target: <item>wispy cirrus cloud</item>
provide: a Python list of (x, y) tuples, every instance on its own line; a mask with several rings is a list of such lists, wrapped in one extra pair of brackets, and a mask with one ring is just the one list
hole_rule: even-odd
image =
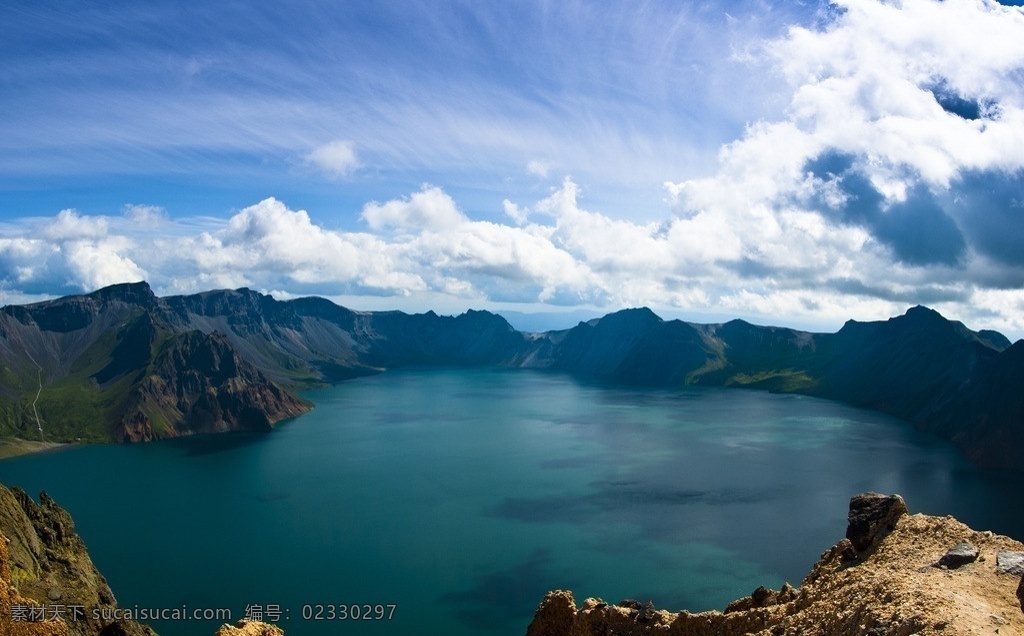
[[(360, 5), (351, 21), (324, 4), (303, 2), (297, 11), (259, 10), (227, 22), (222, 7), (207, 7), (185, 20), (160, 2), (117, 15), (99, 10), (99, 32), (126, 35), (90, 48), (75, 43), (79, 27), (66, 16), (57, 25), (73, 55), (49, 71), (43, 58), (28, 52), (17, 69), (2, 67), (0, 79), (27, 89), (0, 97), (0, 104), (35, 99), (42, 108), (9, 108), (17, 116), (1, 123), (0, 179), (30, 175), (129, 174), (124, 184), (210, 172), (196, 192), (221, 197), (213, 182), (249, 183), (211, 219), (132, 189), (108, 209), (120, 210), (124, 200), (156, 202), (170, 212), (135, 206), (113, 215), (75, 211), (9, 218), (0, 231), (0, 288), (7, 297), (88, 289), (105, 280), (145, 276), (165, 293), (244, 285), (287, 293), (390, 299), (423, 310), (439, 300), (464, 307), (506, 302), (617, 307), (633, 305), (836, 326), (845, 318), (880, 318), (922, 302), (969, 323), (1024, 335), (1024, 157), (1024, 12), (989, 0), (843, 0), (833, 3), (649, 3), (597, 10), (586, 2), (432, 6)], [(14, 50), (33, 50), (50, 36), (15, 29)], [(133, 81), (115, 86), (104, 66), (123, 56), (132, 60), (118, 69)], [(174, 34), (195, 26), (182, 48), (156, 26)], [(39, 83), (33, 75), (67, 81)]]
[[(273, 191), (315, 192), (325, 204), (332, 189), (316, 182), (347, 176), (357, 164), (396, 195), (428, 180), (457, 189), (534, 196), (538, 180), (561, 176), (538, 168), (543, 164), (571, 171), (599, 199), (659, 203), (658, 183), (706, 162), (722, 139), (740, 129), (747, 118), (763, 113), (766, 96), (732, 92), (730, 82), (759, 75), (729, 54), (733, 46), (775, 32), (799, 13), (781, 6), (766, 13), (761, 1), (743, 0), (724, 7), (659, 2), (597, 9), (585, 2), (500, 4), (370, 3), (343, 5), (304, 0), (285, 9), (271, 5), (246, 7), (160, 0), (128, 9), (99, 6), (50, 7), (16, 3), (0, 10), (0, 34), (14, 63), (0, 65), (0, 83), (17, 88), (0, 94), (0, 179), (47, 181), (47, 186), (89, 182), (89, 177), (109, 176), (134, 198), (155, 180), (179, 182), (199, 201), (214, 189), (205, 176), (215, 175), (217, 188), (230, 188), (252, 198)], [(356, 179), (366, 201), (382, 192)], [(521, 183), (514, 181), (532, 161), (533, 174)], [(320, 168), (308, 171), (288, 170), (298, 162)]]

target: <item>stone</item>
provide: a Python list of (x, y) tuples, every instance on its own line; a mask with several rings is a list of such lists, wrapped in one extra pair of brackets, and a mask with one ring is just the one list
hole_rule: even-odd
[(1012, 551), (1005, 550), (997, 553), (997, 563), (996, 568), (998, 572), (1020, 576), (1024, 576), (1024, 552)]
[(1018, 585), (1016, 595), (1021, 605), (1022, 612), (1024, 612), (1024, 579), (1023, 577)]
[(214, 636), (284, 636), (284, 631), (275, 626), (255, 621), (243, 620), (238, 621), (233, 627), (226, 624), (221, 626)]
[(979, 553), (978, 549), (972, 544), (967, 542), (962, 542), (955, 545), (946, 552), (938, 561), (938, 565), (953, 569), (957, 568), (977, 560)]
[[(567, 591), (557, 590), (548, 593), (540, 605), (533, 620), (528, 627), (526, 636), (559, 636), (569, 633), (577, 612), (576, 605), (571, 592)], [(598, 604), (604, 606), (604, 602)]]
[(750, 596), (735, 600), (726, 607), (723, 613), (732, 613), (748, 611), (754, 608), (761, 608), (788, 603), (794, 600), (799, 596), (799, 592), (787, 582), (782, 587), (779, 591), (769, 589), (764, 586), (760, 586), (752, 592)]
[(899, 518), (909, 513), (902, 497), (898, 494), (889, 496), (877, 493), (870, 492), (856, 495), (850, 499), (846, 536), (857, 553), (863, 553), (874, 546), (894, 528)]

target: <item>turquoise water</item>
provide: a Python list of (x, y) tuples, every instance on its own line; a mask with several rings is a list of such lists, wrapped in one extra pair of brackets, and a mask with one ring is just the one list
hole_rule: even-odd
[[(762, 585), (797, 584), (822, 551), (843, 536), (848, 497), (866, 490), (903, 493), (912, 511), (955, 515), (976, 527), (1024, 537), (1024, 516), (1015, 504), (1021, 478), (976, 471), (950, 446), (886, 416), (810, 398), (726, 389), (647, 391), (594, 387), (561, 375), (519, 370), (413, 370), (390, 372), (307, 394), (318, 408), (268, 434), (234, 434), (135, 446), (93, 446), (0, 461), (0, 482), (37, 494), (43, 488), (68, 510), (123, 608), (227, 608), (237, 620), (247, 605), (276, 606), (287, 634), (522, 634), (546, 590), (572, 588), (579, 602), (587, 597), (651, 599), (665, 609), (716, 609)], [(396, 606), (389, 621), (311, 620), (316, 605), (333, 606)], [(212, 634), (218, 623), (153, 621), (162, 636)]]

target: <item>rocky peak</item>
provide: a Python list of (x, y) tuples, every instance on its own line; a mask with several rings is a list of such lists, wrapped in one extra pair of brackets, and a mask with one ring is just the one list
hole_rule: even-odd
[(663, 321), (652, 310), (646, 307), (640, 307), (621, 310), (607, 315), (597, 320), (594, 326), (602, 330), (630, 332), (641, 332)]
[(152, 308), (157, 303), (158, 299), (147, 282), (142, 281), (134, 283), (115, 284), (98, 290), (85, 296), (102, 304), (117, 302), (148, 308)]

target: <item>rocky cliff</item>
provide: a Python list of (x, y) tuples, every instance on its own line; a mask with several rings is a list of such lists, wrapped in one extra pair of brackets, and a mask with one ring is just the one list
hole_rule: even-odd
[[(94, 617), (93, 610), (100, 610), (99, 617), (118, 607), (109, 586), (94, 566), (81, 539), (75, 532), (72, 517), (43, 492), (38, 505), (20, 489), (9, 489), (0, 484), (0, 636), (156, 636), (152, 629), (135, 621), (121, 619), (110, 621)], [(235, 626), (223, 625), (214, 636), (284, 636), (279, 628), (259, 622), (241, 620)], [(71, 617), (71, 607), (81, 607), (85, 611), (79, 616)]]
[(632, 599), (613, 604), (591, 597), (578, 607), (570, 591), (553, 591), (542, 600), (526, 636), (646, 635), (687, 636), (794, 636), (798, 635), (879, 636), (998, 634), (1002, 636), (1024, 634), (1024, 543), (988, 532), (975, 531), (951, 517), (940, 518), (908, 513), (902, 498), (869, 493), (852, 498), (847, 536), (823, 554), (797, 589), (787, 585), (778, 591), (757, 588), (751, 596), (735, 601), (724, 610), (699, 613), (665, 611)]
[(986, 467), (1024, 469), (1024, 341), (1013, 344), (996, 332), (975, 332), (922, 306), (890, 320), (864, 323), (851, 321), (835, 334), (818, 334), (735, 321), (705, 325), (663, 320), (647, 308), (623, 310), (566, 330), (535, 334), (518, 333), (500, 316), (476, 310), (458, 316), (352, 311), (317, 297), (280, 301), (245, 288), (158, 299), (144, 282), (112, 286), (87, 295), (0, 309), (0, 435), (38, 441), (134, 441), (229, 430), (264, 430), (311, 407), (295, 391), (403, 366), (509, 366), (559, 370), (599, 382), (664, 387), (691, 385), (742, 387), (819, 396), (893, 414), (957, 444), (975, 462)]
[[(69, 514), (43, 492), (37, 505), (25, 492), (15, 488), (9, 489), (0, 484), (0, 634), (15, 636), (21, 634), (59, 634), (71, 636), (153, 636), (154, 632), (146, 626), (128, 620), (106, 621), (92, 616), (92, 609), (111, 610), (117, 607), (116, 601), (106, 581), (94, 566)], [(14, 621), (13, 608), (16, 604), (66, 608), (77, 605), (88, 609), (77, 619), (54, 622)]]
[(91, 294), (20, 307), (4, 307), (0, 312), (0, 433), (38, 441), (141, 441), (192, 434), (241, 430), (266, 430), (279, 421), (306, 412), (311, 406), (262, 372), (257, 361), (243, 354), (226, 336), (215, 330), (201, 331), (180, 318), (166, 302), (155, 297), (145, 284), (117, 285)]
[(115, 436), (125, 441), (136, 442), (197, 433), (212, 433), (236, 430), (269, 430), (275, 422), (302, 414), (308, 410), (307, 405), (268, 379), (250, 362), (241, 357), (224, 336), (216, 332), (207, 334), (199, 331), (191, 331), (169, 337), (154, 355), (146, 375), (130, 390)]

